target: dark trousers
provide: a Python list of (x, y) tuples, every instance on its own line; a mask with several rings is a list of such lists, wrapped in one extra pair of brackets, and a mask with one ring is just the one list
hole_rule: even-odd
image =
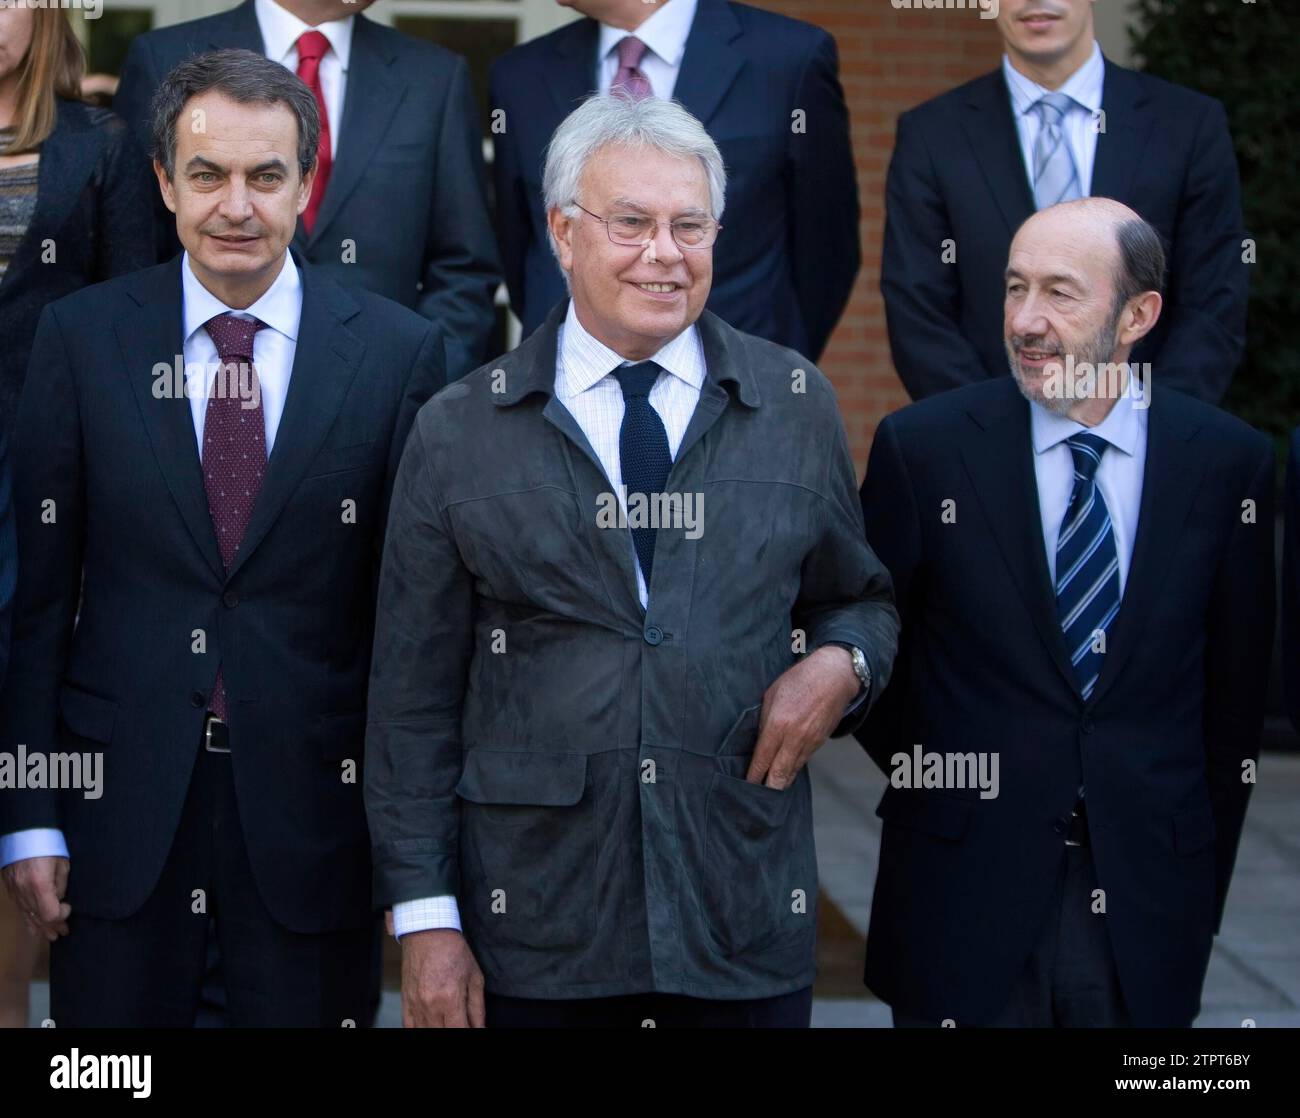
[[(1093, 891), (1099, 888), (1090, 848), (1064, 846), (1054, 897), (1036, 945), (1003, 1010), (987, 1026), (992, 1027), (1047, 1028), (1054, 1027), (1128, 1027), (1131, 1023), (1123, 1001), (1104, 913), (1094, 913)], [(937, 1027), (943, 1023), (894, 1012), (894, 1027)]]
[(371, 946), (371, 928), (313, 935), (291, 932), (271, 918), (254, 881), (236, 807), (230, 755), (200, 750), (178, 828), (158, 885), (142, 909), (119, 921), (72, 914), (69, 934), (53, 945), (51, 953), (51, 1016), (57, 1026), (186, 1028), (194, 1025), (207, 963), (209, 934), (215, 935), (221, 955), (229, 1025), (237, 1026), (303, 1026), (342, 1027), (347, 1020), (359, 1027), (367, 1023)]
[(704, 1028), (807, 1028), (810, 1023), (812, 1000), (811, 986), (788, 994), (749, 1000), (716, 1000), (655, 993), (586, 999), (555, 1000), (508, 997), (486, 993), (485, 998), (486, 1023), (489, 1028), (606, 1028), (635, 1027)]

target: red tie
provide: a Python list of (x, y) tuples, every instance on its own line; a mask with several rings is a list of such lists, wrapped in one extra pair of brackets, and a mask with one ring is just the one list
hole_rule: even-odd
[[(265, 473), (267, 458), (266, 439), (260, 387), (253, 361), (253, 339), (266, 324), (255, 318), (242, 318), (222, 313), (204, 325), (217, 350), (222, 364), (209, 394), (204, 423), (202, 466), (210, 513), (224, 566), (229, 570), (246, 529)], [(209, 709), (223, 721), (226, 717), (226, 697), (222, 670), (219, 665)]]
[(302, 215), (304, 227), (310, 234), (326, 189), (332, 165), (330, 134), (330, 125), (319, 74), (321, 60), (330, 48), (329, 42), (323, 33), (314, 30), (303, 33), (297, 41), (298, 61), (297, 74), (313, 93), (319, 110), (320, 128), (316, 176), (308, 204)]

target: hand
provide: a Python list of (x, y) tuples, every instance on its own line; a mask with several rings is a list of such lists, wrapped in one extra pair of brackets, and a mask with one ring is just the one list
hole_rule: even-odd
[(485, 1027), (484, 978), (462, 934), (454, 929), (433, 929), (402, 935), (402, 1014), (404, 1027)]
[(64, 857), (44, 856), (20, 860), (4, 867), (2, 874), (8, 893), (25, 918), (28, 926), (51, 942), (69, 933), (68, 920), (72, 908), (62, 900), (66, 894), (69, 872), (69, 860)]
[(746, 780), (777, 789), (787, 788), (817, 749), (823, 744), (858, 694), (860, 683), (853, 670), (850, 652), (841, 646), (828, 645), (818, 649), (788, 669), (771, 684), (765, 693), (760, 718), (760, 731), (746, 776)]

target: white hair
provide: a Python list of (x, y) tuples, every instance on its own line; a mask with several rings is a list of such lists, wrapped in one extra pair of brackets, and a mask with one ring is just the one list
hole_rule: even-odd
[[(616, 92), (591, 97), (561, 122), (547, 147), (543, 179), (543, 192), (546, 211), (556, 208), (572, 219), (580, 212), (576, 204), (580, 181), (588, 163), (603, 148), (614, 145), (654, 149), (679, 158), (699, 158), (707, 178), (712, 218), (721, 219), (725, 204), (726, 172), (720, 152), (701, 122), (677, 102), (649, 96), (638, 100)], [(552, 235), (551, 250), (559, 254)]]

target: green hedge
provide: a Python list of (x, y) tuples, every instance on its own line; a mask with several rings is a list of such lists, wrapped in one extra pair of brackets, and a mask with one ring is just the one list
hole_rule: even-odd
[(1281, 438), (1300, 422), (1300, 221), (1296, 218), (1300, 200), (1300, 0), (1136, 0), (1130, 39), (1138, 63), (1146, 72), (1218, 98), (1225, 106), (1239, 162), (1246, 229), (1256, 242), (1257, 262), (1253, 265), (1246, 355), (1223, 405), (1248, 422)]

